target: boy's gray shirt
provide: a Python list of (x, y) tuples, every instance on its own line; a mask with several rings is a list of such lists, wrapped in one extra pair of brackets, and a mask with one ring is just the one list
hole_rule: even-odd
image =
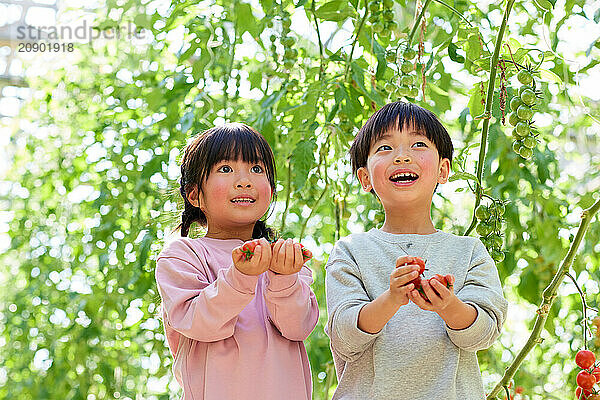
[[(496, 267), (483, 244), (478, 238), (458, 236), (440, 231), (429, 235), (411, 234), (393, 234), (372, 228), (369, 232), (353, 234), (338, 241), (332, 251), (326, 266), (326, 291), (328, 315), (327, 329), (339, 384), (332, 399), (456, 400), (485, 399), (484, 391), (476, 351), (488, 348), (498, 337), (506, 315), (508, 305), (503, 295)], [(389, 289), (389, 280), (397, 258), (406, 255), (419, 256), (427, 260), (425, 278), (438, 274), (455, 276), (454, 292), (459, 299), (474, 306), (478, 313), (473, 325), (461, 330), (454, 330), (448, 327), (437, 313), (420, 309), (412, 301), (401, 307), (380, 332), (373, 334), (366, 333), (358, 328), (358, 315), (361, 308)]]

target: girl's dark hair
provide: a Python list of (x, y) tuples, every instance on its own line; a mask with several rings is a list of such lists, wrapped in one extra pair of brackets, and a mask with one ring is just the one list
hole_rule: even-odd
[[(276, 174), (273, 153), (269, 145), (262, 135), (249, 126), (241, 123), (230, 123), (224, 125), (211, 128), (196, 136), (185, 148), (181, 164), (180, 193), (184, 201), (184, 209), (181, 217), (183, 222), (177, 227), (181, 229), (181, 236), (187, 237), (192, 223), (196, 222), (205, 228), (207, 221), (206, 216), (199, 208), (192, 205), (186, 196), (197, 186), (199, 196), (203, 185), (215, 164), (224, 160), (241, 160), (248, 163), (260, 163), (264, 164), (274, 199), (276, 192)], [(255, 223), (252, 237), (273, 240), (275, 235), (274, 231), (266, 226), (264, 221), (260, 220)]]
[(387, 104), (373, 114), (359, 131), (350, 149), (351, 162), (353, 174), (360, 168), (366, 166), (371, 146), (385, 134), (393, 129), (403, 130), (405, 126), (412, 126), (417, 129), (424, 131), (425, 135), (436, 147), (441, 159), (446, 158), (452, 163), (453, 145), (448, 132), (435, 115), (430, 111), (412, 103), (398, 101)]

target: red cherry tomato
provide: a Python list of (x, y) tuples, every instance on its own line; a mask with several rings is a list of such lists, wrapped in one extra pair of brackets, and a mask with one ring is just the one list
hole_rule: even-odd
[(596, 382), (596, 378), (591, 374), (585, 370), (583, 370), (578, 373), (576, 380), (579, 387), (586, 390), (591, 390)]
[[(594, 393), (591, 391), (582, 389), (581, 387), (577, 387), (576, 392), (576, 399), (581, 399), (586, 400)], [(582, 393), (583, 391), (583, 395), (582, 397)]]
[(579, 367), (583, 369), (587, 369), (591, 367), (594, 363), (595, 361), (595, 357), (594, 353), (588, 350), (580, 350), (576, 355), (575, 359), (576, 363)]

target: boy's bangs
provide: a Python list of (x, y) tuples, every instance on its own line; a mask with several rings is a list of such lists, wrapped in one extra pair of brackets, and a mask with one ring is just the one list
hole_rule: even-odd
[(364, 128), (366, 136), (370, 138), (368, 147), (370, 147), (388, 132), (392, 130), (396, 130), (401, 131), (406, 128), (412, 128), (424, 135), (439, 148), (435, 135), (433, 134), (438, 128), (437, 124), (432, 120), (431, 116), (424, 112), (422, 109), (405, 104), (400, 103), (398, 104), (391, 104), (391, 107), (386, 108), (382, 108), (378, 114), (373, 116), (372, 120), (368, 121)]

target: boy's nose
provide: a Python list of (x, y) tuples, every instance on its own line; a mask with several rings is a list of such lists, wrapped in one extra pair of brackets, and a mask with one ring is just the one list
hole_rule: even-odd
[(399, 155), (395, 158), (394, 162), (397, 163), (410, 163), (411, 161), (411, 157), (408, 155)]

